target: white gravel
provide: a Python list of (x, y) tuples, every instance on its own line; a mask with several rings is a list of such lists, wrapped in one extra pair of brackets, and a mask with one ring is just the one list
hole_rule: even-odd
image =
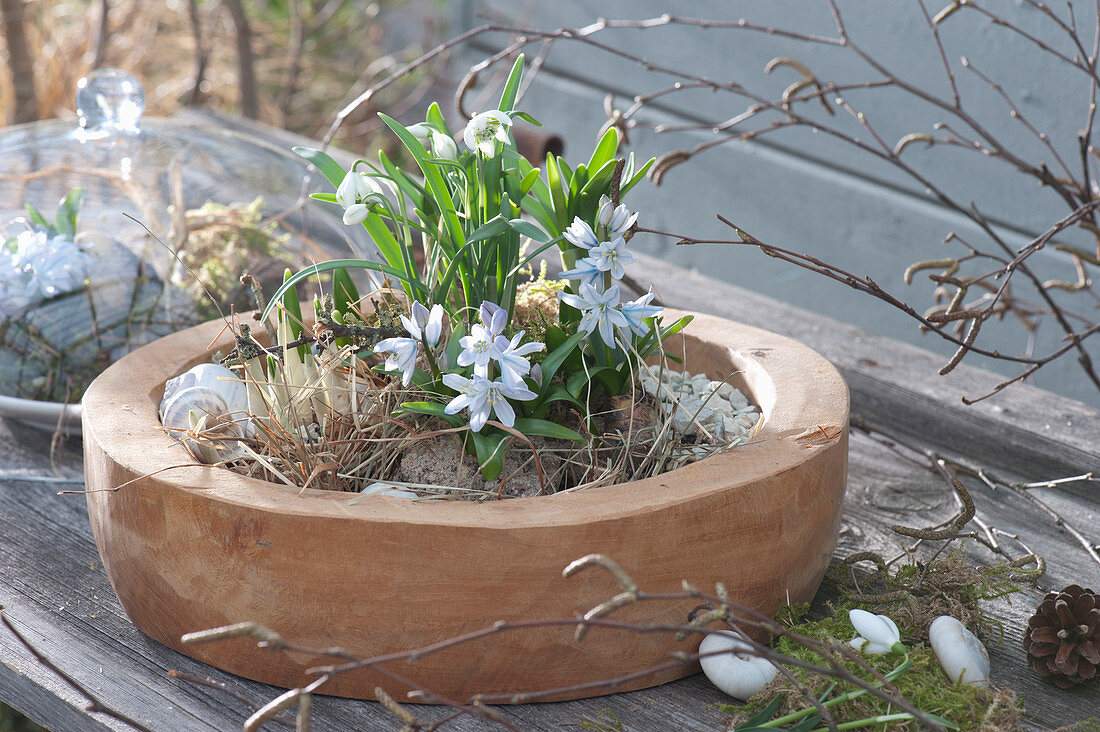
[(760, 418), (758, 407), (751, 404), (742, 392), (728, 383), (711, 380), (704, 374), (692, 375), (666, 369), (643, 367), (638, 371), (639, 383), (646, 392), (656, 397), (665, 413), (672, 415), (673, 428), (683, 435), (696, 435), (701, 441), (717, 443), (743, 441), (752, 434)]

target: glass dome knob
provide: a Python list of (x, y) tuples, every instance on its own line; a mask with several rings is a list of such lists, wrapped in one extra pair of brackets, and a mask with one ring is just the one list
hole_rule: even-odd
[(128, 72), (115, 68), (102, 68), (94, 71), (79, 81), (76, 97), (76, 102), (80, 128), (88, 135), (104, 135), (116, 132), (135, 134), (139, 132), (138, 122), (145, 108), (145, 100), (143, 88), (137, 78)]

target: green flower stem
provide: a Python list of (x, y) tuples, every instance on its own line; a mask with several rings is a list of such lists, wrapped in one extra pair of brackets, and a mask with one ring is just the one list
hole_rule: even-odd
[[(845, 730), (885, 723), (896, 721), (903, 721), (913, 719), (913, 715), (908, 713), (897, 713), (895, 714), (885, 715), (842, 723), (837, 725), (837, 730)], [(830, 728), (826, 727), (818, 727), (811, 732), (825, 732)]]
[(422, 336), (421, 341), (424, 346), (424, 351), (427, 358), (433, 380), (438, 381), (441, 379), (441, 373), (431, 348), (426, 341), (426, 339)]
[[(817, 712), (817, 707), (811, 706), (801, 710), (767, 722), (760, 726), (766, 727), (778, 727), (805, 717)], [(822, 707), (829, 708), (867, 694), (867, 690), (861, 688), (846, 693), (822, 703)], [(913, 664), (906, 653), (904, 660), (896, 667), (884, 676), (885, 681), (891, 682), (907, 670)], [(877, 682), (873, 685), (877, 688), (881, 688), (882, 684)]]

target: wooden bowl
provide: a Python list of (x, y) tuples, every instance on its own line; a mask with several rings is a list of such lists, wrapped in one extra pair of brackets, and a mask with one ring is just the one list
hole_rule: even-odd
[[(720, 380), (737, 371), (734, 381), (764, 413), (764, 426), (751, 443), (654, 478), (574, 493), (480, 503), (423, 501), (289, 488), (198, 464), (159, 428), (157, 406), (166, 380), (232, 345), (227, 334), (209, 348), (222, 323), (210, 323), (169, 336), (125, 356), (96, 379), (84, 397), (83, 419), (87, 499), (92, 529), (110, 581), (130, 618), (148, 636), (182, 653), (236, 674), (287, 688), (310, 682), (304, 670), (327, 661), (313, 654), (261, 650), (244, 639), (182, 646), (182, 634), (245, 621), (262, 623), (295, 644), (313, 648), (339, 646), (362, 657), (418, 648), (503, 621), (575, 617), (620, 591), (609, 575), (595, 568), (568, 579), (561, 572), (570, 561), (593, 552), (615, 559), (648, 592), (678, 592), (684, 579), (709, 592), (721, 580), (736, 601), (765, 613), (813, 597), (835, 546), (847, 474), (848, 389), (833, 365), (805, 346), (775, 334), (707, 315), (697, 315), (684, 340), (689, 370)], [(570, 686), (633, 672), (667, 660), (670, 651), (693, 651), (700, 638), (677, 642), (669, 632), (642, 634), (596, 627), (578, 644), (570, 627), (562, 625), (504, 632), (387, 668), (438, 694), (462, 700), (476, 693), (517, 693)], [(375, 671), (361, 670), (335, 677), (324, 692), (371, 699), (378, 684), (396, 696), (406, 689)], [(599, 686), (551, 694), (547, 700), (576, 698), (655, 685), (696, 672), (699, 666), (687, 663), (608, 688)], [(656, 623), (684, 624), (694, 602), (665, 602), (625, 608), (611, 618)]]

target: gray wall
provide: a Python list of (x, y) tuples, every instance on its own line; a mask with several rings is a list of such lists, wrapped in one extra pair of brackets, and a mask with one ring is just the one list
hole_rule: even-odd
[[(732, 141), (670, 171), (661, 187), (641, 186), (629, 199), (647, 226), (703, 237), (728, 238), (731, 232), (714, 217), (719, 212), (765, 241), (813, 255), (858, 274), (867, 274), (921, 311), (932, 304), (930, 283), (922, 277), (908, 287), (900, 275), (911, 261), (961, 253), (959, 246), (939, 243), (950, 230), (991, 251), (972, 223), (935, 202), (921, 186), (886, 164), (827, 135), (788, 128), (752, 142)], [(1037, 52), (1029, 42), (964, 11), (940, 27), (966, 108), (1008, 148), (1034, 161), (1053, 160), (990, 87), (957, 62), (961, 54), (1002, 85), (1030, 123), (1048, 134), (1054, 146), (1075, 172), (1081, 167), (1075, 134), (1084, 125), (1089, 91), (1085, 77), (1064, 62)], [(604, 31), (595, 38), (653, 61), (714, 79), (736, 81), (772, 99), (799, 76), (789, 68), (765, 76), (763, 66), (776, 55), (796, 57), (825, 79), (864, 81), (881, 78), (851, 52), (738, 29), (670, 28)], [(673, 262), (875, 331), (949, 354), (954, 348), (933, 335), (920, 335), (915, 322), (884, 304), (749, 248), (717, 245), (678, 247), (668, 240), (637, 237), (636, 246)], [(585, 156), (603, 121), (603, 99), (609, 91), (617, 94), (620, 106), (629, 106), (631, 97), (666, 87), (674, 79), (577, 42), (559, 41), (520, 106), (566, 138), (568, 157)], [(751, 22), (835, 37), (835, 28), (826, 4), (815, 0), (662, 2), (655, 0), (550, 0), (523, 2), (463, 0), (457, 11), (459, 30), (486, 22), (486, 16), (543, 29), (586, 26), (597, 18), (648, 18), (667, 13)], [(909, 147), (904, 159), (962, 203), (973, 201), (1017, 248), (1070, 211), (1058, 197), (1000, 161), (964, 149)], [(950, 88), (918, 4), (874, 0), (841, 0), (840, 7), (852, 38), (899, 76), (949, 100)], [(933, 124), (951, 117), (894, 89), (848, 94), (889, 144), (912, 132), (931, 132)], [(646, 115), (647, 121), (672, 124), (725, 119), (744, 110), (747, 102), (728, 93), (682, 92)], [(1100, 397), (1071, 357), (1038, 372), (1032, 383), (1098, 405)], [(631, 148), (645, 158), (714, 138), (707, 132), (663, 132), (640, 128), (631, 131)], [(992, 2), (1022, 29), (1070, 55), (1074, 52), (1042, 14), (1018, 3)], [(989, 323), (982, 333), (986, 346), (1019, 354), (1025, 342), (1024, 332), (1011, 321)], [(1071, 265), (1059, 255), (1041, 252), (1031, 261), (1044, 278), (1075, 279)], [(1076, 21), (1088, 40), (1095, 22), (1090, 3), (1075, 1)], [(1087, 294), (1065, 300), (1090, 321), (1097, 320), (1096, 301)], [(463, 61), (477, 61), (505, 38), (485, 35)], [(1049, 349), (1062, 336), (1052, 321), (1040, 329), (1037, 347)], [(816, 116), (866, 139), (854, 118)], [(1012, 365), (974, 358), (967, 362), (1015, 375)], [(1095, 244), (1075, 231), (1062, 239), (1090, 250)], [(1093, 358), (1100, 361), (1100, 344), (1094, 344)]]

